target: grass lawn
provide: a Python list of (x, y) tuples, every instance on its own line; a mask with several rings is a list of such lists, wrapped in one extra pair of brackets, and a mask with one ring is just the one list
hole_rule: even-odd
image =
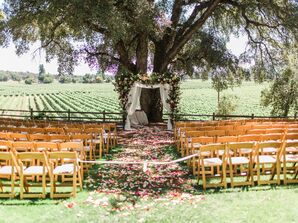
[[(76, 198), (65, 200), (38, 200), (32, 201), (26, 200), (22, 201), (18, 200), (0, 200), (0, 222), (87, 222), (297, 222), (298, 189), (297, 185), (293, 186), (282, 186), (274, 188), (267, 186), (249, 188), (248, 190), (237, 189), (221, 191), (208, 190), (206, 194), (199, 195), (192, 199), (174, 198), (170, 199), (164, 198), (143, 200), (136, 203), (132, 210), (114, 211), (111, 210), (112, 198), (106, 203), (109, 203), (107, 207), (98, 204), (103, 203), (109, 197), (113, 197), (113, 195), (95, 195), (91, 192), (92, 196), (86, 191), (79, 193)], [(87, 201), (93, 196), (98, 200), (92, 204)]]
[[(92, 187), (90, 184), (90, 179), (86, 177), (84, 190), (78, 193), (76, 198), (57, 200), (46, 199), (42, 200), (38, 200), (0, 199), (0, 223), (9, 222), (65, 222), (170, 222), (263, 222), (297, 222), (298, 212), (297, 213), (298, 199), (298, 185), (280, 186), (240, 187), (233, 189), (210, 189), (205, 192), (197, 185), (197, 181), (193, 177), (189, 176), (187, 182), (188, 188), (183, 184), (179, 190), (173, 189), (172, 185), (164, 185), (161, 194), (150, 196), (137, 197), (133, 195), (135, 191), (132, 187), (127, 191), (122, 185), (119, 178), (118, 182), (107, 183), (118, 178), (116, 168), (108, 173), (107, 167), (98, 167), (96, 164), (90, 172), (90, 176), (95, 180)], [(121, 146), (113, 149), (111, 154), (105, 157), (109, 159), (123, 152)], [(174, 160), (177, 156), (175, 148), (170, 146), (166, 150), (165, 155), (170, 154)], [(104, 180), (98, 180), (96, 173), (105, 171), (106, 178), (101, 178)], [(111, 193), (112, 189), (121, 190), (121, 194)], [(140, 179), (140, 173), (135, 172), (136, 179)], [(186, 165), (180, 165), (182, 169), (186, 169)], [(111, 188), (106, 192), (102, 191), (106, 188)], [(132, 176), (127, 176), (126, 181)], [(101, 186), (105, 182), (107, 186)], [(143, 181), (137, 184), (143, 185)]]

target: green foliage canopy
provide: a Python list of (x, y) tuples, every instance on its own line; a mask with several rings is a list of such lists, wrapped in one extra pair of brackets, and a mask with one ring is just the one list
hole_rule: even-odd
[(293, 72), (289, 69), (286, 69), (272, 84), (269, 89), (263, 90), (261, 96), (261, 104), (264, 106), (272, 106), (271, 115), (279, 115), (287, 117), (290, 111), (292, 110), (296, 112), (298, 111), (298, 84), (297, 80), (298, 74)]
[(122, 67), (133, 73), (144, 73), (151, 70), (158, 73), (162, 73), (168, 70), (186, 74), (224, 67), (237, 67), (239, 61), (225, 48), (231, 34), (238, 36), (246, 35), (248, 39), (247, 53), (240, 59), (248, 61), (261, 57), (263, 61), (277, 62), (279, 47), (283, 44), (295, 41), (297, 37), (297, 22), (298, 18), (297, 1), (262, 0), (258, 1), (238, 0), (208, 0), (204, 1), (192, 0), (102, 0), (93, 1), (89, 0), (50, 0), (31, 1), (27, 0), (6, 0), (0, 22), (0, 45), (6, 45), (12, 40), (16, 46), (16, 53), (21, 54), (28, 51), (31, 43), (41, 41), (41, 47), (46, 50), (46, 57), (48, 61), (56, 57), (60, 65), (58, 69), (60, 74), (73, 74), (73, 67), (83, 58), (92, 66), (100, 66), (102, 70), (109, 69), (113, 64)]

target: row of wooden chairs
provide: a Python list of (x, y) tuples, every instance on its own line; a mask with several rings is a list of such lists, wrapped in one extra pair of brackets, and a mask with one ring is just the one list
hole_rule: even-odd
[(288, 132), (296, 132), (297, 134), (298, 128), (298, 124), (289, 123), (283, 124), (276, 123), (273, 125), (238, 125), (234, 125), (212, 126), (194, 126), (180, 127), (176, 126), (174, 133), (176, 141), (177, 139), (178, 141), (180, 137), (183, 137), (186, 132), (201, 132), (201, 134), (205, 136), (209, 136), (209, 134), (218, 135), (216, 136), (228, 135), (232, 135), (255, 134), (262, 134), (277, 133), (281, 133), (285, 131), (287, 128)]
[(38, 127), (12, 127), (0, 126), (0, 132), (18, 133), (35, 134), (64, 134), (68, 135), (81, 134), (88, 134), (96, 132), (100, 133), (109, 138), (111, 142), (115, 145), (117, 144), (117, 129), (115, 125), (99, 125), (101, 126), (95, 125), (93, 126), (89, 125), (88, 128), (80, 128), (78, 127), (74, 128), (67, 127), (62, 128), (58, 127), (36, 128)]
[(18, 133), (0, 132), (0, 140), (23, 141), (58, 141), (62, 142), (73, 141), (78, 141), (80, 140), (86, 142), (91, 142), (91, 144), (94, 144), (93, 158), (101, 158), (104, 153), (108, 153), (110, 148), (117, 145), (117, 135), (112, 135), (103, 131), (102, 129), (98, 128), (92, 128), (84, 133), (71, 134), (65, 135), (67, 134), (48, 134), (38, 133), (32, 134), (22, 133)]
[(61, 134), (61, 135), (36, 134), (31, 134), (13, 133), (9, 134), (5, 133), (0, 133), (0, 147), (10, 143), (14, 143), (14, 145), (18, 144), (28, 148), (32, 147), (33, 149), (34, 142), (82, 142), (88, 150), (88, 158), (91, 160), (102, 157), (103, 153), (109, 153), (109, 141), (104, 141), (103, 137), (96, 135), (89, 134), (65, 135)]
[(185, 137), (183, 141), (180, 141), (181, 145), (179, 151), (182, 157), (183, 156), (187, 156), (202, 145), (216, 143), (242, 142), (257, 142), (276, 141), (280, 141), (284, 140), (288, 141), (293, 140), (298, 140), (298, 133), (284, 133), (280, 134), (276, 133), (278, 134), (251, 134), (247, 135), (229, 136), (212, 137), (200, 136), (194, 136), (186, 138)]
[[(83, 165), (79, 162), (80, 154), (76, 151), (64, 150), (49, 152), (51, 151), (33, 152), (18, 152), (13, 149), (6, 151), (0, 151), (0, 159), (1, 163), (0, 172), (0, 197), (5, 197), (12, 198), (16, 196), (16, 192), (15, 188), (19, 187), (20, 198), (46, 198), (46, 188), (50, 186), (50, 198), (57, 198), (75, 196), (78, 186), (82, 191)], [(65, 143), (60, 145), (63, 149), (70, 148), (78, 150), (82, 149), (82, 143)], [(57, 187), (70, 187), (72, 191), (68, 192), (58, 191)], [(35, 190), (31, 191), (34, 186)]]
[(15, 127), (37, 127), (41, 128), (56, 127), (65, 128), (63, 127), (70, 128), (78, 128), (83, 129), (87, 128), (100, 127), (105, 126), (113, 128), (117, 128), (117, 127), (116, 123), (112, 122), (75, 122), (63, 121), (43, 120), (30, 120), (18, 119), (6, 119), (0, 118), (0, 126)]
[[(259, 143), (250, 142), (215, 144), (202, 145), (197, 152), (198, 154), (198, 158), (194, 158), (191, 162), (194, 172), (198, 178), (198, 182), (202, 181), (202, 185), (204, 190), (211, 187), (222, 187), (226, 188), (229, 182), (231, 187), (248, 185), (253, 186), (256, 180), (257, 185), (268, 184), (281, 184), (281, 175), (283, 184), (294, 183), (298, 183), (298, 165), (298, 141), (284, 142), (257, 142)], [(213, 180), (219, 176), (220, 181), (215, 181)]]

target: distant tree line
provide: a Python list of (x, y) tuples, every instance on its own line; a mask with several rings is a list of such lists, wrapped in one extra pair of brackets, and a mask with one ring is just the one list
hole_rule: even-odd
[(24, 83), (29, 85), (34, 83), (39, 84), (49, 84), (53, 82), (55, 80), (60, 83), (108, 83), (112, 81), (114, 77), (110, 76), (111, 75), (106, 75), (102, 72), (98, 72), (95, 74), (90, 74), (88, 73), (82, 76), (80, 75), (56, 75), (48, 73), (46, 71), (43, 64), (39, 65), (39, 73), (25, 72), (8, 71), (0, 70), (0, 82), (5, 82), (10, 80), (13, 81), (21, 82), (23, 81)]

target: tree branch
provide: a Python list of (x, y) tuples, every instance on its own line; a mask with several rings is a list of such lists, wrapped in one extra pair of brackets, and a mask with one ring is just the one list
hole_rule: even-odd
[(172, 60), (186, 43), (199, 28), (202, 27), (206, 20), (209, 18), (216, 8), (221, 1), (222, 0), (212, 0), (214, 1), (210, 1), (209, 4), (208, 8), (203, 12), (199, 19), (198, 19), (187, 28), (182, 36), (177, 35), (174, 43), (172, 48), (167, 52), (166, 57), (168, 61), (168, 62)]

